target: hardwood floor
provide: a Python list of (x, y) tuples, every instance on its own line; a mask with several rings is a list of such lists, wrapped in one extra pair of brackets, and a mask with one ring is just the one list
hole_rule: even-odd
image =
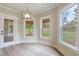
[(18, 44), (16, 45), (10, 46), (8, 47), (0, 48), (0, 56), (60, 56), (62, 55), (53, 48), (49, 47), (45, 45), (39, 44)]

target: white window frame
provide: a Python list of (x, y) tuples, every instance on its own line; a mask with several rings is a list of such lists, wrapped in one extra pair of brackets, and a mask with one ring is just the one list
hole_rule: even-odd
[[(76, 39), (75, 40), (76, 40), (76, 46), (73, 46), (73, 45), (66, 43), (65, 41), (63, 41), (63, 36), (62, 36), (63, 34), (61, 34), (61, 32), (63, 33), (63, 30), (60, 28), (60, 26), (59, 27), (60, 28), (59, 30), (59, 41), (60, 43), (70, 48), (74, 49), (74, 50), (78, 50), (78, 44), (77, 44), (78, 43), (77, 40), (78, 40), (78, 24), (76, 25)], [(76, 5), (76, 4), (68, 4), (67, 6), (65, 6), (65, 8), (62, 9), (59, 14), (60, 16), (59, 18), (60, 18), (60, 23), (62, 19), (61, 19), (61, 13), (68, 9), (74, 6), (74, 5)], [(78, 19), (77, 20), (78, 21)], [(60, 24), (59, 24), (60, 25)], [(61, 31), (62, 30), (62, 31)]]
[(32, 20), (33, 22), (33, 36), (26, 36), (26, 35), (25, 31), (26, 33), (25, 26), (26, 23), (25, 22), (29, 20), (25, 19), (24, 20), (23, 24), (24, 22), (24, 38), (29, 37), (33, 37), (34, 36), (34, 32), (35, 28), (34, 30), (35, 25), (34, 24), (34, 20)]
[[(51, 37), (51, 15), (48, 16), (42, 17), (41, 16), (40, 23), (40, 38), (44, 39), (48, 39), (48, 41)], [(49, 37), (46, 37), (42, 36), (42, 20), (47, 18), (48, 18), (49, 18), (50, 22), (50, 33)]]

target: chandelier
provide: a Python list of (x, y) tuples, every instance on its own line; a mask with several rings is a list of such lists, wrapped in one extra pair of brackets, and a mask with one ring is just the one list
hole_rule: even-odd
[(28, 4), (27, 3), (27, 8), (26, 12), (23, 12), (23, 18), (26, 19), (31, 19), (31, 13), (28, 8)]

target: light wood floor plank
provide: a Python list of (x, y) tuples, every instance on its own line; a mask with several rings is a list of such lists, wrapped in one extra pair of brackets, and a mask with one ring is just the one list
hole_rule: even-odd
[(45, 45), (39, 44), (16, 44), (18, 45), (9, 46), (4, 48), (0, 48), (0, 56), (60, 56), (62, 55), (53, 48), (49, 47)]

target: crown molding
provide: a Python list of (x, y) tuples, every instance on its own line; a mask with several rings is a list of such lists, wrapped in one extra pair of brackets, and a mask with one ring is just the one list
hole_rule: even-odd
[[(34, 13), (32, 11), (32, 14), (39, 14), (46, 11), (51, 9), (59, 5), (60, 4), (55, 4), (55, 5), (44, 10), (43, 11), (39, 11)], [(0, 5), (0, 7), (11, 11), (19, 13), (23, 13), (20, 11), (18, 11), (14, 9), (7, 7)]]
[(40, 14), (49, 10), (54, 8), (58, 6), (60, 4), (55, 4), (55, 5), (46, 9), (42, 11), (39, 11), (33, 14)]
[(0, 5), (0, 7), (6, 9), (14, 12), (21, 13), (20, 11), (17, 11), (11, 8), (10, 8)]

